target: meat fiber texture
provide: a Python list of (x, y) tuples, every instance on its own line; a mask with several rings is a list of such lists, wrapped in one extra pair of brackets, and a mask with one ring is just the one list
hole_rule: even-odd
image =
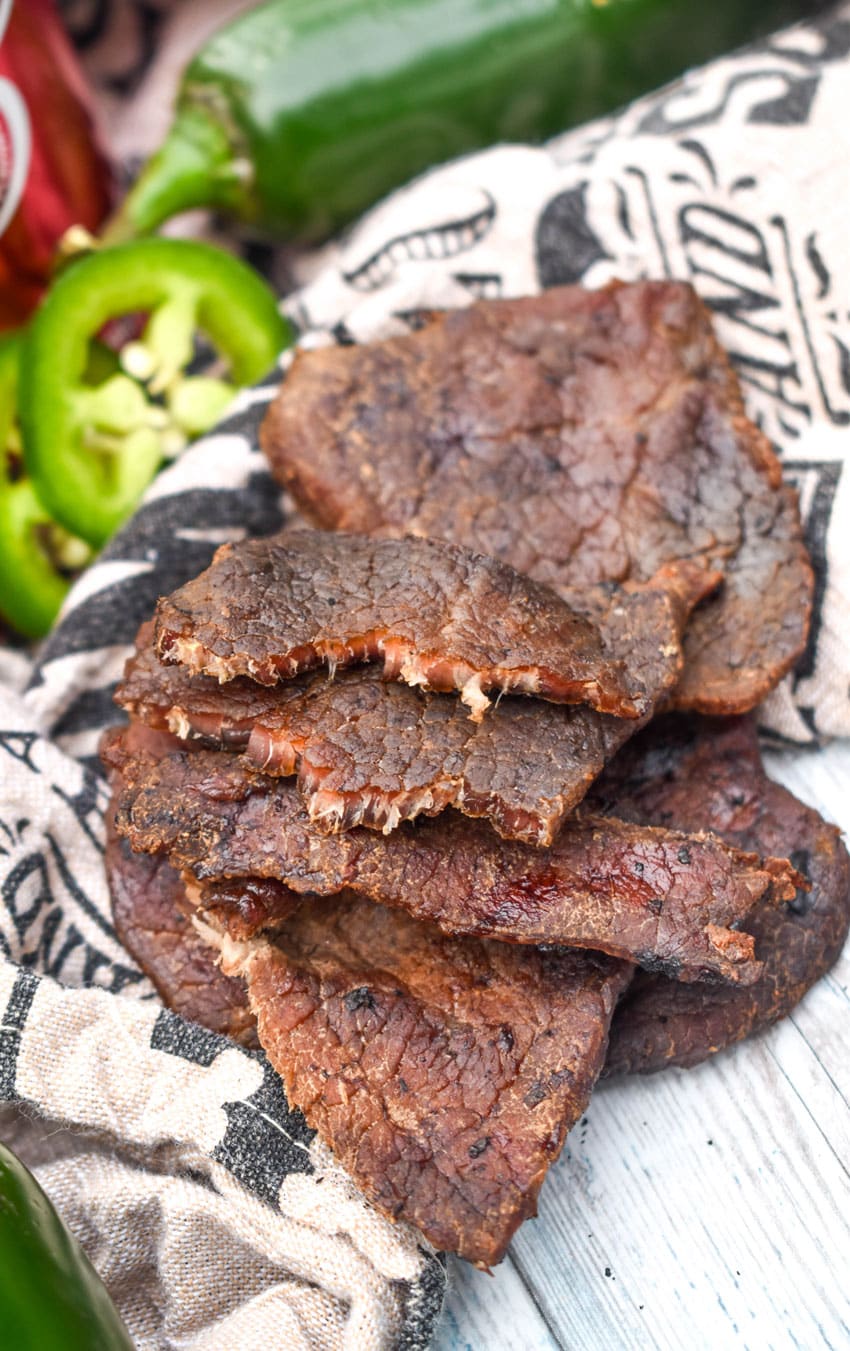
[(766, 776), (761, 762), (755, 726), (751, 719), (692, 721), (680, 717), (658, 720), (623, 752), (599, 786), (597, 804), (637, 822), (651, 821), (688, 831), (698, 823), (738, 848), (787, 852), (810, 884), (780, 906), (758, 902), (746, 919), (765, 967), (759, 980), (747, 987), (686, 986), (655, 976), (638, 976), (618, 1009), (613, 1026), (607, 1068), (610, 1073), (655, 1071), (670, 1066), (690, 1067), (786, 1016), (806, 992), (837, 960), (850, 927), (850, 859), (837, 829)]
[(738, 382), (712, 330), (709, 314), (688, 283), (664, 282), (615, 283), (600, 292), (565, 286), (532, 298), (486, 302), (432, 317), (419, 332), (366, 346), (322, 348), (298, 354), (264, 423), (262, 441), (273, 470), (311, 522), (330, 529), (434, 536), (493, 556), (555, 589), (609, 580), (646, 579), (671, 560), (687, 558), (724, 571), (725, 585), (694, 617), (685, 639), (686, 667), (675, 698), (679, 707), (712, 714), (743, 712), (757, 705), (791, 667), (805, 645), (813, 584), (794, 492), (782, 483), (779, 464), (765, 436), (745, 417)]
[(569, 820), (548, 852), (499, 840), (485, 823), (467, 822), (452, 814), (414, 826), (405, 825), (385, 839), (363, 829), (329, 837), (311, 824), (293, 785), (253, 773), (242, 758), (225, 752), (183, 751), (165, 735), (137, 726), (111, 735), (103, 746), (106, 763), (121, 775), (115, 827), (139, 851), (166, 854), (175, 867), (200, 881), (260, 877), (277, 878), (298, 893), (336, 894), (344, 888), (437, 924), (445, 933), (481, 936), (519, 944), (554, 944), (598, 950), (686, 980), (721, 980), (750, 983), (761, 974), (749, 934), (734, 928), (768, 890), (775, 903), (794, 895), (798, 876), (788, 862), (741, 853), (700, 832), (690, 835), (596, 817)]
[(206, 931), (219, 944), (222, 971), (245, 978), (262, 1046), (283, 1079), (287, 1094), (377, 1207), (389, 1216), (411, 1220), (434, 1245), (486, 1268), (500, 1261), (521, 1221), (536, 1213), (536, 1198), (548, 1168), (558, 1156), (569, 1128), (583, 1113), (604, 1060), (609, 1022), (618, 996), (630, 977), (629, 965), (593, 954), (554, 952), (444, 936), (438, 929), (354, 896), (341, 895), (302, 906), (276, 937), (239, 942)]
[(501, 835), (540, 845), (551, 844), (563, 822), (611, 756), (669, 696), (682, 672), (682, 635), (692, 607), (714, 587), (718, 577), (686, 563), (665, 568), (649, 584), (599, 587), (571, 594), (571, 601), (598, 626), (606, 659), (637, 673), (645, 711), (640, 719), (621, 719), (584, 706), (568, 708), (519, 696), (505, 696), (476, 724), (456, 699), (381, 680), (378, 667), (339, 672), (332, 682), (317, 674), (266, 687), (243, 675), (224, 683), (157, 660), (151, 624), (144, 625), (115, 700), (133, 716), (157, 728), (225, 747), (242, 749), (256, 766), (273, 775), (294, 775), (311, 821), (330, 832), (362, 825), (387, 832), (421, 813), (435, 815), (451, 805), (471, 817), (486, 817)]
[[(704, 723), (695, 734), (684, 721), (667, 719), (641, 738), (609, 770), (599, 804), (611, 793), (625, 812), (698, 813), (719, 823), (751, 839), (761, 823), (801, 846), (794, 858), (813, 878), (811, 898), (801, 890), (786, 908), (757, 907), (759, 950), (767, 965), (762, 982), (747, 989), (687, 986), (640, 974), (628, 990), (631, 966), (575, 952), (550, 952), (445, 936), (432, 927), (344, 892), (327, 900), (297, 896), (279, 882), (256, 880), (189, 887), (163, 858), (134, 854), (113, 838), (106, 854), (120, 931), (169, 1004), (191, 1018), (244, 1039), (257, 1018), (262, 1042), (296, 1103), (379, 1208), (417, 1224), (434, 1243), (486, 1267), (500, 1260), (517, 1225), (536, 1210), (536, 1194), (570, 1127), (585, 1109), (602, 1060), (613, 1003), (620, 994), (607, 1061), (608, 1072), (692, 1063), (787, 1012), (840, 951), (850, 914), (850, 866), (836, 831), (761, 773), (754, 732), (748, 721)], [(186, 916), (196, 905), (206, 921), (194, 929)]]
[(224, 544), (209, 568), (157, 605), (156, 630), (159, 656), (223, 681), (245, 675), (262, 684), (273, 684), (325, 663), (330, 668), (380, 660), (386, 677), (441, 691), (457, 691), (478, 720), (490, 705), (485, 690), (517, 691), (564, 703), (587, 703), (600, 711), (631, 718), (647, 711), (647, 701), (633, 685), (621, 662), (605, 656), (598, 628), (549, 589), (519, 575), (504, 563), (434, 539), (384, 540), (355, 535), (289, 531), (275, 537)]
[[(748, 918), (764, 968), (760, 981), (748, 987), (687, 986), (656, 976), (639, 973), (618, 1006), (613, 1025), (605, 1073), (648, 1072), (670, 1066), (689, 1067), (784, 1018), (839, 956), (850, 925), (850, 860), (836, 828), (765, 776), (751, 719), (691, 721), (674, 717), (659, 721), (616, 760), (594, 796), (594, 806), (642, 820), (648, 816), (685, 825), (705, 820), (734, 844), (766, 849), (786, 843), (811, 885), (780, 906), (757, 902)], [(197, 906), (232, 936), (242, 940), (285, 923), (300, 898), (281, 883), (255, 879), (193, 887), (188, 901), (183, 881), (162, 857), (135, 854), (113, 835), (107, 847), (107, 865), (119, 935), (170, 1005), (192, 1020), (242, 1040), (246, 1035), (247, 998), (241, 983), (223, 975), (187, 919)]]
[[(187, 917), (188, 899), (180, 877), (168, 864), (120, 847), (106, 855), (117, 913), (135, 955), (169, 1004), (208, 1026), (240, 1036), (258, 1024), (261, 1043), (283, 1078), (289, 1102), (300, 1109), (373, 1202), (388, 1215), (413, 1221), (434, 1244), (486, 1267), (500, 1261), (518, 1224), (536, 1212), (536, 1195), (571, 1126), (583, 1114), (604, 1060), (610, 1015), (632, 972), (627, 964), (592, 954), (555, 953), (445, 936), (432, 927), (349, 894), (290, 907), (291, 918), (274, 938), (261, 935), (263, 902), (212, 889), (194, 893), (205, 917), (195, 928)], [(179, 927), (184, 983), (175, 982), (173, 928)], [(159, 886), (146, 885), (155, 866)], [(194, 976), (202, 969), (206, 988)]]

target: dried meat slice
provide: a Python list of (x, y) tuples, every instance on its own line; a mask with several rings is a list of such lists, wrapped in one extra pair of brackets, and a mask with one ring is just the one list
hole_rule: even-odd
[(102, 747), (106, 764), (121, 774), (116, 826), (136, 850), (167, 853), (173, 865), (200, 880), (272, 876), (299, 893), (335, 894), (345, 888), (438, 925), (445, 933), (486, 937), (519, 944), (554, 944), (594, 949), (685, 980), (754, 981), (761, 971), (749, 935), (734, 928), (769, 889), (775, 901), (795, 895), (796, 874), (787, 862), (741, 853), (702, 833), (689, 835), (596, 817), (568, 820), (553, 847), (544, 853), (524, 844), (500, 841), (484, 823), (465, 821), (452, 813), (415, 826), (404, 825), (385, 839), (362, 829), (338, 835), (322, 835), (309, 820), (292, 785), (251, 772), (240, 757), (222, 752), (147, 753), (144, 739), (164, 736), (136, 726), (110, 735)]
[(480, 719), (490, 704), (486, 690), (533, 694), (560, 703), (586, 703), (603, 712), (632, 719), (647, 711), (647, 702), (629, 680), (622, 663), (606, 658), (597, 626), (547, 588), (521, 576), (505, 564), (442, 541), (418, 538), (396, 540), (312, 531), (284, 531), (281, 535), (221, 545), (208, 569), (157, 604), (157, 649), (161, 658), (224, 681), (243, 675), (268, 685), (325, 664), (331, 669), (370, 661), (381, 662), (386, 677), (445, 692), (458, 690), (474, 719)]
[(222, 879), (200, 883), (190, 875), (183, 875), (181, 882), (190, 913), (203, 912), (212, 922), (225, 929), (230, 937), (238, 940), (249, 939), (266, 930), (276, 930), (287, 923), (296, 910), (307, 900), (315, 899), (293, 891), (277, 879), (254, 877), (235, 879)]
[(283, 1079), (286, 1092), (373, 1203), (390, 1217), (412, 1221), (434, 1245), (486, 1268), (500, 1262), (517, 1227), (536, 1211), (536, 1198), (547, 1171), (561, 1151), (568, 1130), (583, 1113), (603, 1061), (612, 1010), (632, 971), (627, 964), (593, 954), (539, 950), (445, 936), (436, 928), (345, 893), (302, 906), (274, 938), (235, 941), (219, 929), (205, 928), (207, 939), (218, 946), (224, 972), (245, 978), (262, 1045)]
[(738, 382), (712, 331), (710, 316), (690, 286), (680, 282), (641, 282), (593, 292), (570, 286), (525, 299), (485, 302), (435, 317), (416, 333), (373, 344), (305, 351), (296, 357), (263, 427), (262, 442), (274, 472), (310, 520), (327, 529), (432, 535), (493, 556), (555, 589), (607, 580), (646, 579), (671, 560), (688, 558), (725, 572), (724, 588), (696, 614), (686, 637), (686, 668), (677, 695), (678, 706), (714, 714), (746, 711), (760, 701), (800, 655), (806, 640), (813, 585), (794, 492), (782, 484), (780, 465), (762, 433), (745, 416)]
[(166, 1005), (180, 1015), (248, 1046), (257, 1046), (255, 1019), (250, 1011), (242, 982), (223, 973), (211, 962), (209, 949), (192, 927), (189, 916), (192, 910), (181, 878), (164, 857), (132, 853), (127, 843), (111, 832), (106, 843), (105, 866), (112, 900), (113, 918), (119, 939), (152, 982)]
[[(376, 667), (338, 673), (332, 682), (314, 675), (267, 688), (243, 676), (224, 684), (157, 661), (151, 625), (144, 625), (115, 700), (134, 717), (179, 736), (244, 751), (255, 766), (275, 775), (295, 775), (311, 821), (331, 832), (360, 825), (389, 832), (404, 820), (454, 807), (472, 817), (487, 817), (501, 835), (539, 845), (551, 845), (567, 813), (579, 802), (608, 759), (644, 721), (616, 718), (585, 707), (569, 708), (519, 697), (504, 697), (480, 724), (471, 721), (455, 699), (383, 681)], [(687, 565), (667, 569), (640, 588), (603, 587), (583, 594), (581, 602), (599, 628), (606, 651), (640, 675), (641, 694), (652, 710), (667, 698), (682, 670), (681, 635), (692, 607), (709, 591), (717, 578)]]
[[(263, 888), (256, 880), (247, 903), (236, 884), (225, 890), (204, 888), (188, 898), (180, 877), (164, 860), (130, 853), (124, 842), (106, 855), (121, 936), (171, 1008), (194, 1021), (249, 1044), (259, 1020), (263, 1045), (284, 1079), (289, 1102), (300, 1108), (367, 1194), (386, 1214), (416, 1223), (433, 1243), (486, 1267), (499, 1262), (518, 1224), (536, 1212), (536, 1195), (570, 1128), (584, 1111), (605, 1056), (609, 1018), (632, 972), (627, 964), (592, 954), (548, 953), (473, 940), (449, 939), (432, 927), (347, 894), (306, 904), (273, 938), (263, 936)], [(196, 929), (187, 916), (193, 902), (202, 907), (204, 923)], [(276, 924), (282, 895), (264, 911)]]
[(700, 822), (740, 849), (784, 850), (811, 883), (780, 907), (758, 903), (746, 920), (765, 968), (759, 981), (747, 988), (682, 986), (659, 977), (639, 975), (623, 1000), (614, 1019), (607, 1069), (609, 1073), (650, 1072), (670, 1066), (690, 1067), (784, 1017), (838, 958), (850, 926), (850, 859), (837, 829), (764, 774), (753, 720), (691, 720), (672, 717), (653, 725), (614, 762), (600, 787), (599, 805), (638, 822), (651, 820), (685, 830)]

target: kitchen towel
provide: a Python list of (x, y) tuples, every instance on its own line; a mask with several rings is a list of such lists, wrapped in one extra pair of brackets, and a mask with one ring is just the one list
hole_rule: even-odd
[[(106, 791), (96, 754), (99, 734), (118, 717), (110, 698), (134, 635), (158, 596), (200, 571), (220, 542), (278, 529), (291, 511), (257, 450), (257, 429), (280, 372), (240, 398), (221, 425), (158, 478), (134, 517), (72, 591), (60, 623), (31, 668), (19, 654), (0, 654), (0, 1096), (0, 1130), (32, 1164), (104, 1274), (141, 1351), (243, 1347), (418, 1348), (431, 1338), (444, 1288), (443, 1266), (410, 1229), (383, 1220), (366, 1204), (289, 1104), (262, 1055), (232, 1045), (166, 1012), (114, 936), (102, 863)], [(818, 584), (812, 639), (796, 670), (764, 707), (764, 726), (801, 743), (850, 732), (850, 497), (845, 462), (850, 403), (850, 247), (845, 226), (850, 167), (850, 4), (713, 65), (622, 112), (541, 148), (501, 147), (438, 169), (381, 205), (343, 241), (300, 263), (302, 287), (285, 302), (305, 345), (365, 340), (408, 329), (422, 310), (575, 281), (597, 286), (612, 277), (673, 276), (690, 278), (710, 305), (742, 379), (748, 408), (776, 443), (786, 473), (798, 486)]]

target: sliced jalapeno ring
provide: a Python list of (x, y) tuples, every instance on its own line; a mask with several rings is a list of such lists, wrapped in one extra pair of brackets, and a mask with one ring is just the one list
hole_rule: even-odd
[[(37, 314), (28, 335), (21, 372), (20, 416), (27, 468), (43, 505), (67, 530), (99, 548), (127, 516), (164, 459), (180, 450), (187, 440), (213, 425), (237, 389), (258, 379), (269, 370), (290, 337), (272, 291), (247, 265), (220, 250), (192, 241), (153, 238), (93, 253), (77, 260), (57, 280)], [(105, 325), (123, 314), (147, 315), (144, 330), (118, 353), (118, 369), (96, 384), (91, 379), (91, 346)], [(210, 339), (228, 368), (227, 378), (187, 374), (199, 332)]]

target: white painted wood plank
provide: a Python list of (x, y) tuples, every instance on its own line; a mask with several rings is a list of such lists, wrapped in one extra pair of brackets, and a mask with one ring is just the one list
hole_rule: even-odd
[(834, 1148), (776, 1064), (765, 1039), (690, 1073), (668, 1072), (656, 1079), (604, 1088), (591, 1104), (586, 1125), (544, 1193), (539, 1224), (525, 1228), (513, 1245), (520, 1269), (533, 1284), (548, 1321), (569, 1348), (640, 1345), (679, 1348), (686, 1333), (688, 1347), (722, 1347), (734, 1342), (753, 1347), (838, 1346), (850, 1344), (850, 1311), (845, 1294), (850, 1248), (850, 1179)]
[[(789, 1021), (797, 1028), (814, 1055), (839, 1092), (848, 1115), (844, 1122), (845, 1129), (850, 1129), (850, 942), (833, 968), (810, 995), (794, 1010)], [(841, 741), (820, 752), (770, 754), (765, 757), (771, 775), (783, 783), (803, 800), (818, 808), (826, 818), (838, 824), (850, 839), (850, 743)]]
[[(797, 1095), (801, 1105), (810, 1115), (846, 1170), (850, 1173), (850, 1109), (839, 1087), (814, 1054), (802, 1030), (790, 1017), (777, 1026), (764, 1040), (777, 1069)], [(843, 1014), (845, 1034), (845, 1059), (850, 1042), (846, 1010)], [(817, 1000), (812, 1022), (818, 1021), (817, 1015), (827, 1006), (822, 998)], [(813, 993), (804, 1003), (816, 998)]]
[(559, 1343), (549, 1331), (541, 1314), (519, 1276), (509, 1254), (494, 1276), (477, 1271), (454, 1257), (448, 1260), (449, 1285), (438, 1334), (434, 1342), (434, 1351), (481, 1351), (495, 1347), (500, 1351), (559, 1351)]
[(798, 1006), (789, 1020), (799, 1031), (813, 1054), (840, 1094), (850, 1123), (850, 948), (846, 947), (842, 957), (833, 969), (821, 983), (815, 996), (814, 992)]
[[(540, 1219), (525, 1226), (510, 1250), (515, 1266), (500, 1268), (491, 1280), (457, 1263), (439, 1351), (510, 1351), (515, 1344), (535, 1348), (540, 1331), (571, 1351), (628, 1348), (750, 1348), (754, 1351), (850, 1346), (850, 954), (847, 949), (838, 964), (782, 1025), (695, 1070), (606, 1084), (593, 1097), (585, 1126), (577, 1127), (542, 1193)], [(850, 833), (850, 744), (841, 743), (820, 751), (766, 755), (772, 775)], [(524, 1280), (542, 1310), (519, 1343), (530, 1303)]]

